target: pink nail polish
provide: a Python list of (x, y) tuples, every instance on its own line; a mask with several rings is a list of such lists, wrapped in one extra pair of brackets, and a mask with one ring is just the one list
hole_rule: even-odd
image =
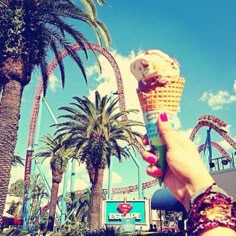
[(167, 114), (164, 112), (160, 114), (160, 118), (162, 122), (167, 122), (168, 120)]
[(154, 172), (153, 174), (157, 177), (159, 177), (163, 176), (163, 173), (161, 169), (157, 168)]
[(161, 169), (155, 166), (150, 166), (152, 165), (148, 166), (146, 170), (147, 174), (155, 178), (157, 178), (164, 175), (163, 174), (163, 173)]
[(157, 162), (157, 158), (153, 156), (148, 156), (146, 159), (147, 162), (153, 165)]

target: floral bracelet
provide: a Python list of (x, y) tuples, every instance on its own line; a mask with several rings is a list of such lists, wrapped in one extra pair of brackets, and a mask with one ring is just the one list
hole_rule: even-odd
[(205, 232), (209, 230), (220, 226), (230, 228), (236, 231), (236, 220), (235, 213), (233, 210), (233, 198), (227, 195), (227, 193), (216, 185), (214, 182), (210, 187), (201, 190), (194, 194), (191, 199), (190, 204), (190, 210), (188, 216), (188, 220), (187, 224), (188, 228), (188, 234), (192, 236), (196, 236), (203, 232)]

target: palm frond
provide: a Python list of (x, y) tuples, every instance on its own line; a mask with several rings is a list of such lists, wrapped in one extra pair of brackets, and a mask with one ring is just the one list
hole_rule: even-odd
[(91, 18), (92, 20), (93, 18), (93, 20), (97, 18), (97, 13), (95, 5), (92, 0), (80, 0), (81, 2), (84, 6), (86, 10), (86, 11)]

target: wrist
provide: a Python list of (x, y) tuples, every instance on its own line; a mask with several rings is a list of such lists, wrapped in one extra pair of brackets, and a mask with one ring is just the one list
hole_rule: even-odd
[(188, 229), (189, 235), (208, 235), (208, 230), (209, 233), (221, 228), (224, 230), (224, 228), (233, 232), (236, 228), (236, 219), (233, 210), (233, 201), (232, 197), (228, 196), (226, 192), (222, 189), (218, 187), (214, 182), (213, 184), (204, 189), (204, 188), (200, 189), (192, 195), (190, 202), (190, 209), (188, 215)]
[(182, 202), (187, 212), (189, 211), (190, 207), (191, 199), (195, 198), (198, 195), (202, 193), (210, 186), (214, 183), (214, 182), (213, 178), (209, 175), (209, 177), (205, 178), (204, 182), (201, 177), (201, 180), (190, 183), (192, 184), (187, 185), (186, 189), (186, 193), (184, 198)]

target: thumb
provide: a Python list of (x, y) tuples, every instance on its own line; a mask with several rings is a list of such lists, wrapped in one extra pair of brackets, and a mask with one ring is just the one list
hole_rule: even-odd
[(167, 113), (163, 112), (165, 113), (161, 113), (157, 122), (157, 127), (161, 137), (163, 140), (165, 144), (166, 142), (167, 148), (169, 148), (175, 144), (177, 140), (176, 139), (176, 131), (172, 128), (168, 119)]

